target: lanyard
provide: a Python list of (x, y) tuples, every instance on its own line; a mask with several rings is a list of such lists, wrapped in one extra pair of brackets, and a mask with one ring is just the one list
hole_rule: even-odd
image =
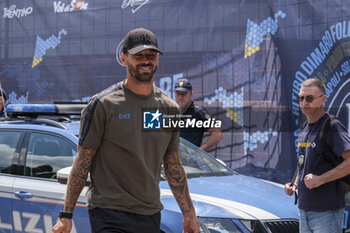
[[(305, 151), (306, 146), (300, 146), (299, 149), (298, 167), (300, 169), (302, 169), (304, 165), (305, 161), (306, 154)], [(314, 125), (310, 128), (309, 126), (309, 131), (306, 136), (306, 140), (305, 140), (308, 145), (309, 138), (312, 133), (313, 129), (314, 129)]]

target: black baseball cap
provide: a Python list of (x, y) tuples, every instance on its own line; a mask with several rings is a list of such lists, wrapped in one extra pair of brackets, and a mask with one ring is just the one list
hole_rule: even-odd
[(163, 53), (158, 49), (158, 46), (157, 39), (154, 33), (146, 29), (142, 28), (138, 28), (128, 32), (125, 37), (123, 43), (123, 50), (122, 50), (124, 54), (126, 53), (135, 54), (142, 51), (147, 49), (151, 49), (155, 50), (161, 54)]
[(175, 84), (175, 91), (180, 91), (185, 92), (192, 91), (192, 86), (190, 82), (186, 79), (178, 79), (176, 83)]

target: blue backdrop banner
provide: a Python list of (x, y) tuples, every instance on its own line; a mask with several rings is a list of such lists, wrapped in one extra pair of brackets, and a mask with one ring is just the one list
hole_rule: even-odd
[(340, 118), (348, 129), (350, 116), (350, 4), (344, 0), (275, 0), (103, 0), (5, 0), (0, 2), (0, 82), (9, 95), (8, 103), (51, 103), (55, 101), (88, 101), (92, 95), (126, 78), (126, 71), (120, 61), (121, 47), (124, 35), (131, 29), (142, 27), (152, 30), (158, 36), (159, 48), (163, 51), (155, 78), (155, 84), (173, 98), (174, 83), (180, 78), (188, 78), (193, 85), (195, 102), (207, 108), (215, 119), (221, 120), (224, 138), (210, 153), (222, 160), (230, 167), (242, 173), (283, 183), (291, 179), (296, 165), (296, 142), (302, 117), (297, 99), (301, 82), (309, 78), (315, 77), (325, 81), (327, 89), (327, 110)]

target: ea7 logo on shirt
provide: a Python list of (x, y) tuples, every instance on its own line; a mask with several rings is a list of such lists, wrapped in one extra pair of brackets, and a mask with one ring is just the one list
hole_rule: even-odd
[(158, 110), (154, 112), (155, 111), (147, 111), (143, 112), (143, 128), (146, 129), (160, 129), (161, 127), (161, 117), (162, 113), (159, 112), (159, 108)]
[(118, 113), (118, 118), (121, 120), (126, 119), (130, 119), (131, 118), (131, 114), (129, 113), (120, 113), (119, 115)]

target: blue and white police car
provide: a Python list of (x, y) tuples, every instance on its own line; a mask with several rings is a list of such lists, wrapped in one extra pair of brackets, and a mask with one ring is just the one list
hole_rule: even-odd
[[(75, 119), (84, 105), (78, 104), (27, 105), (9, 105), (6, 110), (7, 118), (0, 123), (0, 231), (5, 233), (14, 232), (49, 233), (57, 220), (59, 211), (63, 208), (67, 177), (71, 166), (75, 157), (78, 143), (79, 119)], [(277, 232), (290, 233), (298, 233), (298, 211), (293, 198), (285, 195), (282, 186), (263, 180), (238, 174), (225, 166), (210, 155), (185, 140), (181, 140), (179, 149), (183, 165), (187, 174), (190, 192), (201, 226), (201, 233), (273, 233)], [(181, 213), (165, 179), (160, 183), (161, 197), (164, 208), (162, 212), (161, 229), (163, 233), (182, 233), (182, 217)], [(88, 185), (81, 194), (74, 212), (72, 233), (86, 233), (90, 232), (89, 220), (86, 206)]]

